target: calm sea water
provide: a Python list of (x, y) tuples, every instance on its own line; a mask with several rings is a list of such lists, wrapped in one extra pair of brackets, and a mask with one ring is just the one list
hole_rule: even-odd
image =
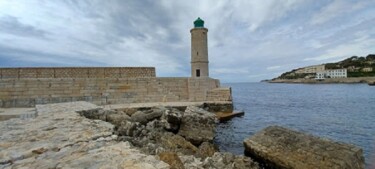
[(243, 154), (243, 140), (249, 137), (258, 131), (270, 125), (278, 125), (305, 132), (318, 136), (329, 138), (334, 140), (353, 144), (363, 148), (367, 165), (374, 163), (375, 147), (375, 87), (364, 84), (281, 84), (259, 83), (236, 83), (234, 84), (224, 84), (232, 87), (234, 105), (237, 110), (244, 110), (245, 114), (243, 117), (235, 118), (228, 122), (219, 124), (217, 131), (216, 143), (218, 143), (222, 151), (228, 151), (237, 154)]

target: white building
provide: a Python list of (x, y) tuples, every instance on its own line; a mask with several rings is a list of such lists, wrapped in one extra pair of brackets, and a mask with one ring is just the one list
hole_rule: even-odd
[(324, 71), (318, 72), (316, 74), (316, 78), (314, 79), (321, 80), (319, 79), (332, 78), (347, 78), (347, 69), (329, 69)]

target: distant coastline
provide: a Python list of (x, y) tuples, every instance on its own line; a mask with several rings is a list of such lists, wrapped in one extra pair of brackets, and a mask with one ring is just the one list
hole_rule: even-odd
[(321, 80), (311, 79), (306, 79), (302, 78), (296, 79), (275, 79), (266, 81), (264, 82), (273, 83), (297, 83), (316, 84), (325, 84), (344, 83), (374, 83), (375, 81), (375, 77), (352, 77), (348, 78), (329, 78)]

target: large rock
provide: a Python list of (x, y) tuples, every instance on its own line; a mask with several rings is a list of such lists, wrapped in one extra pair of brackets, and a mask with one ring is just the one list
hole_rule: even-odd
[(324, 169), (330, 169), (334, 168), (341, 169), (362, 169), (365, 167), (363, 153), (361, 149), (349, 144), (340, 143), (320, 138), (299, 132), (276, 126), (271, 126), (257, 133), (244, 141), (245, 150), (247, 154), (261, 162), (262, 162), (265, 167), (300, 169), (298, 168), (311, 169), (315, 168)]
[(214, 138), (215, 134), (216, 118), (214, 113), (211, 113), (200, 108), (192, 106), (188, 106), (190, 107), (187, 107), (182, 118), (180, 128), (178, 134), (182, 136), (195, 145), (198, 146), (203, 142), (212, 142)]
[(122, 112), (117, 112), (119, 113), (111, 114), (107, 115), (106, 121), (111, 123), (117, 127), (121, 126), (122, 123), (130, 119), (130, 118), (127, 114)]
[(146, 125), (148, 122), (161, 117), (165, 109), (159, 108), (153, 108), (152, 110), (142, 111), (138, 111), (136, 112), (132, 115), (130, 120), (134, 122), (138, 122), (144, 125)]
[(147, 124), (148, 120), (147, 121), (146, 115), (145, 113), (141, 111), (138, 111), (136, 112), (132, 115), (130, 120), (134, 122), (137, 122), (143, 124)]
[(164, 133), (157, 133), (155, 137), (156, 141), (157, 145), (158, 144), (166, 150), (169, 151), (175, 152), (179, 152), (183, 154), (190, 155), (194, 155), (198, 153), (199, 151), (200, 150), (184, 138), (181, 136), (173, 134), (173, 133), (166, 132)]
[(159, 154), (158, 155), (160, 159), (161, 160), (170, 165), (171, 169), (185, 169), (183, 164), (182, 162), (176, 153), (172, 152), (163, 152)]
[(130, 147), (129, 143), (123, 142), (119, 143), (115, 141), (117, 136), (113, 135), (114, 127), (112, 124), (99, 120), (92, 120), (84, 117), (75, 112), (75, 108), (81, 111), (89, 111), (98, 108), (91, 104), (83, 102), (76, 102), (72, 103), (66, 103), (37, 106), (38, 116), (34, 119), (11, 119), (6, 121), (0, 122), (0, 168), (133, 168), (166, 169), (170, 166), (152, 156), (146, 155), (135, 149)]

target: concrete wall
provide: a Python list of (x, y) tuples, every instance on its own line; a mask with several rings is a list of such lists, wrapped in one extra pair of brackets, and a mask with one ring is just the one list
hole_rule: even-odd
[(15, 78), (19, 79), (20, 78), (123, 78), (146, 77), (155, 77), (155, 67), (61, 67), (59, 68), (0, 68), (0, 78), (2, 79)]
[(147, 78), (111, 78), (106, 78), (4, 78), (0, 79), (0, 107), (29, 107), (38, 104), (54, 103), (76, 101), (88, 101), (99, 105), (106, 104), (129, 103), (152, 102), (168, 102), (191, 101), (228, 101), (228, 94), (230, 95), (230, 91), (210, 91), (220, 86), (218, 80), (207, 78), (157, 78), (153, 77)]

